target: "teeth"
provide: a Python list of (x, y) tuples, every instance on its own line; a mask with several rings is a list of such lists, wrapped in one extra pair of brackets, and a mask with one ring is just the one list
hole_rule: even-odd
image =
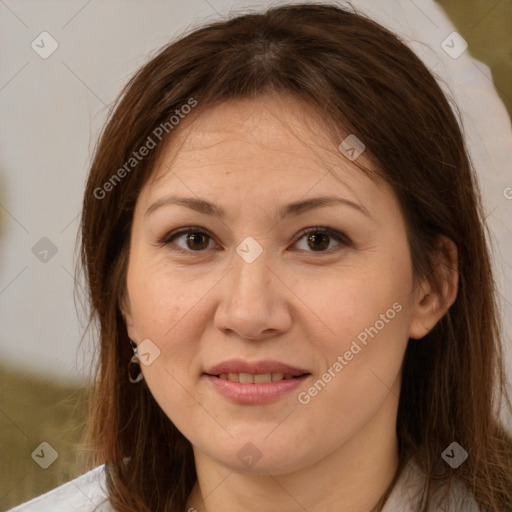
[(259, 374), (249, 377), (252, 377), (254, 383), (268, 383), (272, 381), (272, 375), (271, 373), (267, 373), (265, 374)]
[(268, 383), (293, 378), (293, 375), (289, 374), (285, 374), (276, 372), (276, 373), (255, 374), (255, 375), (247, 373), (221, 373), (218, 377), (223, 380), (228, 380), (232, 382), (247, 383)]
[(252, 375), (247, 373), (240, 373), (239, 376), (239, 382), (242, 383), (253, 383), (254, 381), (254, 379)]

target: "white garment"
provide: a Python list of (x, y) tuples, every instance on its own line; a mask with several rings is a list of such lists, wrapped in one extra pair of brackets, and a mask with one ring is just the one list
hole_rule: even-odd
[[(416, 464), (410, 462), (404, 469), (384, 506), (382, 512), (416, 512), (421, 510), (420, 506), (422, 502), (425, 479), (425, 475)], [(456, 482), (452, 487), (450, 492), (445, 500), (437, 506), (437, 500), (434, 500), (436, 505), (430, 503), (427, 512), (482, 512), (471, 494), (460, 482)]]
[[(71, 481), (12, 509), (7, 512), (114, 512), (109, 503), (102, 501), (107, 498), (105, 480), (104, 466), (102, 465)], [(424, 478), (417, 466), (409, 464), (404, 470), (389, 498), (382, 512), (418, 512), (422, 494)], [(429, 509), (429, 512), (480, 512), (476, 503), (468, 493), (464, 493), (463, 486), (457, 486), (451, 495), (449, 503), (442, 508)]]
[(7, 512), (115, 512), (108, 502), (101, 503), (107, 498), (105, 479), (104, 465), (101, 465), (79, 477), (27, 502), (15, 507)]

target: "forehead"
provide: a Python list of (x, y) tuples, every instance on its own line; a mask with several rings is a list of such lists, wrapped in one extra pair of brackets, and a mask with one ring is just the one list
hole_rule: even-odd
[[(370, 178), (338, 149), (339, 144), (348, 134), (340, 130), (336, 133), (328, 127), (320, 112), (299, 98), (287, 95), (270, 95), (253, 99), (231, 100), (200, 110), (200, 104), (195, 117), (186, 118), (180, 122), (179, 129), (165, 149), (155, 167), (144, 194), (149, 202), (161, 194), (161, 190), (181, 187), (186, 183), (190, 185), (194, 194), (219, 198), (228, 190), (264, 190), (267, 202), (278, 196), (288, 196), (292, 199), (314, 192), (335, 193), (355, 199), (362, 195), (372, 202), (377, 195), (390, 191), (382, 181)], [(363, 152), (358, 158), (358, 162), (370, 170), (374, 168)]]
[[(337, 137), (329, 132), (320, 112), (303, 100), (292, 95), (280, 94), (270, 94), (253, 98), (230, 100), (202, 109), (200, 103), (195, 112), (199, 115), (186, 118), (180, 123), (176, 142), (185, 144), (182, 149), (186, 152), (208, 149), (208, 145), (224, 142), (242, 142), (261, 145), (268, 149), (283, 149), (283, 142), (294, 149), (297, 144), (332, 145)], [(296, 140), (294, 144), (292, 139), (299, 137), (305, 140)]]

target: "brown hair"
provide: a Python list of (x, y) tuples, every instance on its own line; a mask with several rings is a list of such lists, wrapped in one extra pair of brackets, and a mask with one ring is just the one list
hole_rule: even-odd
[[(199, 104), (192, 115), (199, 115), (202, 108), (231, 99), (256, 97), (273, 92), (294, 94), (315, 107), (331, 124), (351, 131), (365, 144), (367, 153), (377, 162), (381, 176), (392, 185), (405, 217), (415, 278), (434, 275), (434, 259), (440, 234), (454, 241), (458, 250), (459, 291), (455, 303), (422, 341), (409, 340), (404, 362), (396, 430), (399, 443), (400, 471), (412, 456), (427, 476), (427, 498), (457, 479), (472, 492), (479, 505), (493, 512), (512, 510), (512, 439), (498, 419), (502, 398), (507, 396), (501, 350), (500, 327), (478, 186), (469, 161), (457, 118), (432, 75), (414, 53), (393, 34), (364, 16), (335, 6), (302, 4), (274, 7), (263, 13), (246, 14), (202, 27), (163, 48), (127, 83), (102, 134), (92, 164), (83, 202), (81, 260), (90, 291), (91, 317), (99, 322), (100, 350), (91, 397), (88, 439), (95, 447), (93, 464), (105, 463), (109, 500), (117, 512), (182, 511), (196, 478), (192, 447), (159, 407), (144, 382), (134, 386), (128, 382), (127, 367), (132, 353), (119, 304), (124, 294), (132, 218), (137, 197), (166, 144), (172, 142), (175, 131), (168, 129), (159, 145), (110, 187), (104, 186), (158, 127), (192, 98)], [(440, 453), (455, 440), (470, 454), (467, 460), (454, 471), (444, 462)], [(392, 486), (376, 508), (380, 509)]]

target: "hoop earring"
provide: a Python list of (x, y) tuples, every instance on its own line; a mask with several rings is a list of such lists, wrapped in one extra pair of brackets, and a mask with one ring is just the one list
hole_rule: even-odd
[(132, 347), (134, 353), (130, 360), (128, 367), (128, 375), (130, 383), (134, 384), (140, 382), (144, 377), (140, 366), (140, 362), (138, 357), (138, 353), (137, 346), (132, 340), (129, 340)]

